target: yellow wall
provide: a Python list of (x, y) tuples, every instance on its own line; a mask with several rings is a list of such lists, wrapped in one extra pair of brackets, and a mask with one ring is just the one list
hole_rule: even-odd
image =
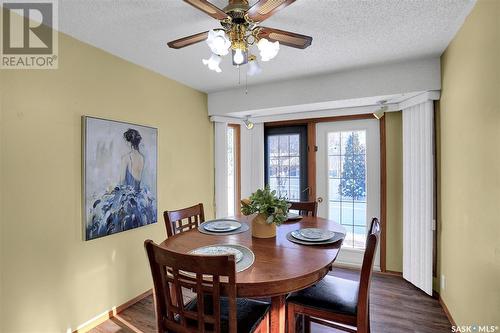
[(386, 134), (386, 161), (387, 183), (387, 211), (386, 234), (386, 269), (391, 271), (402, 272), (402, 256), (403, 258), (402, 233), (403, 206), (402, 199), (403, 192), (402, 183), (402, 112), (390, 112), (385, 114)]
[(159, 139), (158, 211), (176, 208), (200, 202), (204, 203), (209, 217), (213, 215), (213, 128), (208, 118), (206, 95), (71, 38), (60, 34), (58, 70), (13, 70), (0, 72), (0, 109), (1, 189), (4, 194), (0, 202), (2, 208), (0, 218), (3, 229), (1, 236), (3, 278), (1, 282), (3, 314), (0, 320), (3, 332), (64, 332), (73, 330), (86, 321), (134, 297), (150, 288), (152, 284), (142, 243), (147, 237), (159, 242), (166, 237), (162, 219), (156, 224), (87, 242), (82, 240), (81, 179), (81, 115), (89, 115), (158, 127)]
[(441, 272), (446, 278), (445, 288), (439, 291), (457, 324), (500, 324), (500, 0), (480, 0), (442, 57), (442, 95), (440, 105), (441, 150), (440, 171), (440, 207), (441, 213), (440, 258)]

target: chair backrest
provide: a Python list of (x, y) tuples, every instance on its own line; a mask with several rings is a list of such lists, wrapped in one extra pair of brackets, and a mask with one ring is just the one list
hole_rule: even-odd
[(205, 221), (203, 205), (204, 204), (200, 203), (199, 204), (189, 207), (177, 210), (164, 212), (164, 217), (168, 238), (176, 234), (193, 229), (197, 228), (199, 224)]
[(376, 218), (372, 218), (370, 228), (368, 232), (361, 272), (358, 295), (358, 318), (363, 317), (364, 320), (368, 320), (369, 302), (369, 294), (375, 254), (380, 235), (380, 221)]
[[(150, 240), (146, 240), (144, 244), (148, 257), (153, 279), (155, 299), (155, 308), (158, 332), (177, 332), (181, 333), (210, 332), (221, 333), (221, 320), (220, 297), (222, 292), (227, 296), (229, 307), (229, 333), (237, 333), (236, 301), (235, 256), (199, 256), (176, 253), (160, 247)], [(189, 309), (183, 302), (183, 287), (195, 291), (197, 296), (197, 304), (196, 309)], [(207, 305), (204, 301), (210, 300), (206, 295), (212, 298), (211, 304)], [(221, 276), (225, 285), (221, 286)]]
[(299, 215), (306, 216), (310, 216), (315, 217), (317, 214), (317, 207), (318, 205), (316, 201), (312, 201), (308, 202), (289, 202), (290, 206), (291, 205), (289, 209), (291, 210), (295, 210), (299, 211)]

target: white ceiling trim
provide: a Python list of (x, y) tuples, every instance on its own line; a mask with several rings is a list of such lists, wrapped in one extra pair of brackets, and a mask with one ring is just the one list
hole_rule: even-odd
[[(255, 123), (262, 123), (278, 121), (284, 121), (304, 119), (321, 118), (336, 116), (342, 116), (363, 114), (374, 113), (380, 109), (380, 105), (371, 105), (369, 106), (362, 106), (324, 110), (311, 111), (272, 115), (248, 117), (249, 120)], [(440, 91), (429, 91), (420, 93), (414, 96), (396, 103), (389, 103), (384, 105), (388, 108), (385, 112), (392, 112), (397, 111), (431, 100), (439, 100), (440, 96)], [(244, 125), (243, 120), (248, 119), (244, 116), (219, 116), (211, 116), (210, 119), (213, 122), (230, 123)]]
[[(336, 109), (326, 110), (322, 110), (314, 112), (304, 112), (288, 114), (283, 114), (268, 116), (249, 117), (248, 119), (254, 123), (262, 123), (278, 121), (283, 121), (318, 118), (323, 118), (337, 116), (355, 115), (362, 114), (372, 113), (380, 109), (380, 106), (364, 106), (360, 107), (356, 107)], [(211, 116), (210, 119), (213, 122), (220, 122), (238, 124), (244, 124), (243, 120), (248, 118), (242, 118), (223, 116)], [(387, 104), (388, 109), (386, 112), (400, 111), (399, 104)]]
[(252, 116), (273, 115), (277, 113), (289, 113), (301, 111), (314, 111), (320, 109), (331, 109), (371, 105), (375, 105), (378, 100), (366, 101), (374, 98), (387, 99), (389, 103), (394, 102), (392, 97), (403, 98), (411, 97), (422, 92), (441, 89), (440, 62), (439, 56), (425, 59), (416, 59), (404, 62), (386, 64), (319, 76), (263, 84), (249, 87), (247, 93), (244, 87), (208, 94), (208, 115), (233, 116)]
[(399, 103), (400, 110), (402, 110), (413, 106), (419, 104), (423, 103), (427, 101), (439, 100), (440, 98), (440, 91), (429, 91), (407, 99)]

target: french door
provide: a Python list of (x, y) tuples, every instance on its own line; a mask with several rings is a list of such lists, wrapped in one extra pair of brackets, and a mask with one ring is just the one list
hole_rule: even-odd
[[(379, 124), (378, 120), (368, 120), (342, 121), (317, 124), (316, 133), (316, 143), (318, 148), (316, 160), (316, 167), (318, 207), (318, 216), (333, 220), (343, 225), (347, 229), (347, 234), (336, 262), (354, 266), (361, 266), (368, 227), (372, 217), (380, 217), (380, 151)], [(374, 265), (376, 269), (380, 269), (379, 258), (379, 251), (377, 251)]]

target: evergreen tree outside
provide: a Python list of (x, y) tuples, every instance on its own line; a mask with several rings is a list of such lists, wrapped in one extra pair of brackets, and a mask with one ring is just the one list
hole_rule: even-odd
[(366, 186), (365, 175), (366, 165), (365, 161), (366, 147), (360, 144), (359, 135), (357, 132), (351, 132), (348, 137), (345, 149), (343, 170), (341, 180), (339, 186), (339, 193), (343, 196), (351, 198), (354, 200), (358, 200), (366, 196)]

